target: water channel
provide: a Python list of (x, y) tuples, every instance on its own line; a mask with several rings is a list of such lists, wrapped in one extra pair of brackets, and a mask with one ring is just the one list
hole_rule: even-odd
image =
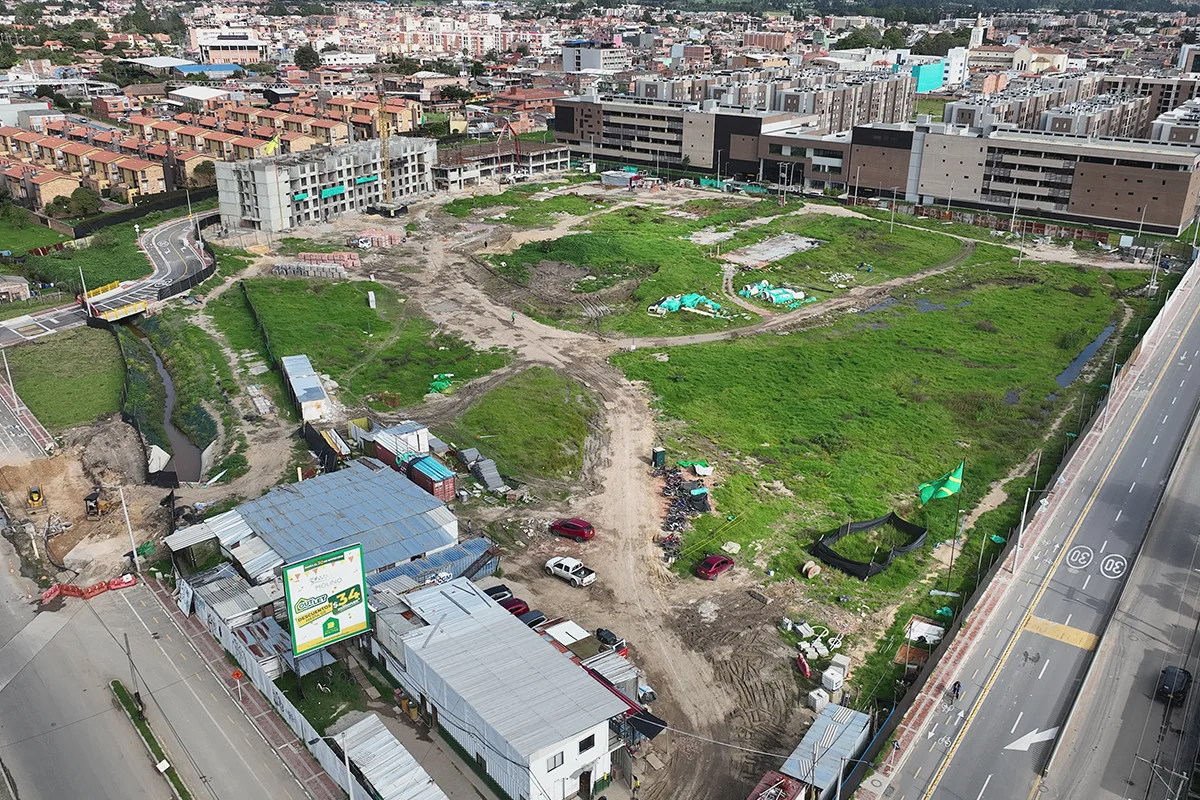
[(172, 424), (172, 414), (176, 399), (176, 394), (173, 381), (162, 360), (143, 331), (135, 326), (129, 325), (130, 331), (145, 344), (153, 357), (157, 371), (164, 385), (165, 395), (163, 426), (168, 440), (172, 457), (168, 469), (174, 469), (180, 482), (198, 481), (201, 476), (201, 451), (180, 431)]
[(1115, 329), (1115, 325), (1108, 325), (1056, 378), (1057, 384), (1061, 387), (1065, 387), (1071, 384), (1080, 374), (1085, 364), (1104, 344)]

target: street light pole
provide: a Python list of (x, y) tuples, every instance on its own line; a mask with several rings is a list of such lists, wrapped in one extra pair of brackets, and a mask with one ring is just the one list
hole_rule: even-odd
[(896, 205), (897, 202), (895, 194), (899, 187), (891, 187), (890, 191), (894, 192), (891, 204), (891, 211), (889, 229), (889, 233), (894, 233), (894, 225)]
[(856, 167), (855, 187), (854, 194), (854, 204), (857, 205), (859, 197), (860, 177), (861, 169), (862, 165), (861, 164)]
[(725, 149), (717, 149), (716, 172), (716, 179), (719, 184), (721, 180), (721, 157)]
[(1140, 220), (1139, 222), (1138, 235), (1139, 241), (1141, 237), (1142, 237), (1146, 212), (1148, 205), (1147, 203), (1144, 203), (1142, 209)]
[(130, 537), (135, 570), (140, 578), (141, 575), (140, 557), (137, 551), (137, 547), (128, 512), (128, 508), (125, 499), (123, 486), (119, 486), (118, 489), (121, 501), (123, 513), (129, 537)]

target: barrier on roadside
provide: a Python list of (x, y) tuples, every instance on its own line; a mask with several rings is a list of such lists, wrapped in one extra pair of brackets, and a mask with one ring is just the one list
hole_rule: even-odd
[(61, 594), (62, 588), (61, 584), (55, 584), (49, 589), (42, 593), (41, 598), (42, 604), (44, 605), (49, 603)]
[(89, 599), (110, 590), (117, 590), (136, 585), (138, 581), (137, 576), (132, 573), (128, 573), (123, 576), (106, 581), (100, 581), (88, 587), (81, 587), (71, 584), (55, 584), (41, 594), (41, 601), (43, 605), (48, 604), (59, 596)]
[(83, 588), (72, 584), (59, 584), (59, 587), (63, 596), (82, 598), (84, 594)]
[(84, 589), (82, 596), (85, 600), (91, 599), (109, 590), (109, 585), (107, 581), (101, 581)]
[(86, 297), (91, 298), (115, 289), (119, 288), (120, 284), (117, 280), (110, 283), (87, 291)]
[(107, 586), (108, 590), (117, 590), (129, 587), (137, 584), (137, 577), (132, 573), (128, 573), (118, 578), (115, 578), (107, 582)]

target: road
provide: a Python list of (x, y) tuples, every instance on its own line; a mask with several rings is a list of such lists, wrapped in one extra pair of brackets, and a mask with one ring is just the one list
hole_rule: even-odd
[(1200, 692), (1192, 692), (1186, 703), (1169, 705), (1153, 697), (1157, 679), (1166, 665), (1184, 666), (1199, 676), (1200, 642), (1196, 629), (1200, 618), (1200, 539), (1194, 535), (1200, 497), (1200, 426), (1193, 425), (1152, 526), (1098, 652), (1087, 683), (1062, 740), (1053, 771), (1047, 777), (1041, 797), (1068, 800), (1119, 800), (1123, 798), (1168, 798), (1168, 791), (1179, 786), (1178, 774), (1192, 772), (1191, 756), (1196, 752), (1200, 732), (1195, 724)]
[[(58, 610), (33, 614), (22, 593), (24, 581), (0, 570), (0, 632), (8, 638), (0, 651), (0, 756), (21, 800), (55, 800), (78, 797), (118, 800), (169, 797), (164, 779), (156, 773), (131, 724), (115, 705), (107, 684), (116, 677), (130, 687), (133, 680), (122, 644), (127, 633), (149, 722), (195, 797), (216, 800), (253, 797), (301, 800), (307, 796), (168, 620), (150, 591), (142, 586), (104, 594), (89, 601), (70, 599)], [(2, 543), (10, 564), (16, 562), (7, 543)]]
[[(124, 283), (120, 288), (93, 298), (93, 305), (101, 311), (112, 310), (132, 303), (156, 300), (159, 288), (203, 268), (205, 260), (188, 234), (197, 221), (185, 217), (164, 223), (142, 234), (139, 239), (153, 266), (152, 273), (137, 281)], [(83, 309), (72, 304), (31, 315), (27, 315), (0, 322), (0, 347), (19, 343), (84, 324), (85, 318)], [(196, 215), (197, 220), (218, 212), (205, 212)]]
[(1016, 581), (1006, 600), (1009, 610), (1000, 609), (985, 626), (958, 674), (947, 679), (962, 681), (962, 697), (956, 702), (947, 696), (891, 783), (894, 799), (933, 798), (1028, 798), (1036, 790), (1039, 776), (1123, 586), (1129, 566), (1136, 556), (1200, 397), (1200, 370), (1191, 370), (1200, 357), (1200, 290), (1179, 297), (1179, 311), (1167, 320), (1161, 337), (1133, 374), (1123, 379), (1137, 381), (1130, 395), (1111, 418), (1073, 481), (1056, 491), (1046, 512), (1050, 517), (1033, 551), (1023, 551)]

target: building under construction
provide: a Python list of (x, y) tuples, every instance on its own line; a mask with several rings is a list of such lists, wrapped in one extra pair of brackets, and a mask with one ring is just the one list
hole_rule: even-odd
[[(222, 224), (232, 232), (239, 230), (284, 231), (294, 228), (329, 221), (348, 213), (357, 214), (380, 209), (389, 212), (434, 189), (433, 168), (437, 158), (436, 140), (394, 136), (388, 142), (388, 169), (381, 166), (379, 139), (334, 147), (321, 147), (300, 153), (236, 162), (216, 162), (216, 175)], [(384, 188), (390, 172), (390, 197)]]
[(519, 180), (534, 175), (564, 171), (569, 168), (569, 148), (564, 144), (554, 142), (544, 143), (518, 141), (510, 138), (487, 143), (462, 146), (440, 151), (433, 172), (436, 189), (454, 191), (478, 185), (482, 181), (490, 181), (510, 179)]

